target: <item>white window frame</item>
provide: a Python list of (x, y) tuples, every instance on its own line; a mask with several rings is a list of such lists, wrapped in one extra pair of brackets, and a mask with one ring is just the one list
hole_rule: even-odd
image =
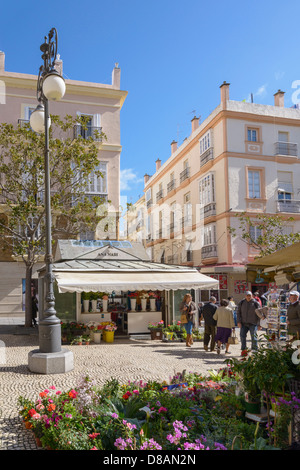
[(214, 172), (209, 173), (199, 180), (199, 198), (200, 206), (203, 207), (208, 204), (211, 203), (215, 203), (215, 176)]
[[(248, 186), (248, 197), (251, 199), (257, 198), (261, 198), (261, 171), (249, 168), (247, 172)], [(258, 186), (256, 180), (255, 182), (255, 178), (258, 174)]]
[(211, 146), (211, 131), (209, 130), (201, 137), (199, 141), (200, 145), (200, 155), (201, 155), (208, 150)]
[(203, 227), (202, 232), (202, 244), (203, 248), (205, 246), (214, 245), (217, 243), (216, 238), (216, 224), (214, 223), (212, 224), (208, 224)]

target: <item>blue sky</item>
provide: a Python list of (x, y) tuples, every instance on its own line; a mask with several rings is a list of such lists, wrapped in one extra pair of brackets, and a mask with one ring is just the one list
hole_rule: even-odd
[(170, 155), (170, 144), (174, 138), (180, 144), (190, 134), (192, 117), (197, 114), (203, 121), (220, 102), (220, 92), (219, 87), (224, 80), (230, 82), (230, 98), (236, 100), (248, 100), (251, 92), (256, 103), (273, 104), (273, 94), (279, 89), (285, 91), (285, 106), (292, 106), (295, 98), (295, 86), (300, 89), (299, 46), (299, 32), (300, 2), (296, 0), (287, 0), (283, 3), (277, 0), (243, 1), (233, 0), (208, 2), (200, 0), (105, 0), (90, 0), (86, 2), (71, 0), (44, 2), (29, 0), (25, 2), (11, 0), (0, 7), (0, 49), (6, 53), (6, 70), (11, 71), (37, 74), (41, 61), (39, 47), (44, 37), (52, 27), (57, 27), (59, 38), (59, 52), (64, 63), (65, 78), (111, 84), (111, 75), (114, 64), (118, 62), (121, 69), (121, 88), (129, 92), (121, 113), (121, 141), (123, 148), (121, 159), (121, 170), (122, 196), (126, 196), (128, 202), (135, 202), (143, 192), (143, 175), (155, 173), (155, 159), (160, 158), (164, 163)]

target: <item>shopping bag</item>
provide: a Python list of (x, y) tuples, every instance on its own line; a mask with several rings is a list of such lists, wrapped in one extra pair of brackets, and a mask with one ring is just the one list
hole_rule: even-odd
[(186, 314), (181, 314), (181, 316), (180, 320), (181, 324), (185, 324), (188, 323), (187, 317)]
[(239, 342), (238, 338), (236, 337), (235, 330), (228, 339), (228, 343), (231, 344), (238, 344)]

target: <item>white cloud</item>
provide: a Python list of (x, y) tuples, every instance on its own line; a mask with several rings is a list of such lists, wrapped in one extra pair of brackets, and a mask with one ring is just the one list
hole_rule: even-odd
[(263, 84), (265, 85), (260, 86), (256, 92), (256, 93), (253, 94), (256, 96), (264, 96), (266, 93), (267, 84)]
[(267, 84), (263, 84), (253, 93), (248, 95), (247, 102), (251, 102), (251, 95), (253, 95), (253, 98), (258, 97), (262, 97), (266, 95), (267, 93)]
[(142, 183), (143, 182), (143, 178), (138, 178), (137, 174), (131, 169), (124, 169), (120, 171), (120, 190), (122, 191), (131, 189), (138, 184)]

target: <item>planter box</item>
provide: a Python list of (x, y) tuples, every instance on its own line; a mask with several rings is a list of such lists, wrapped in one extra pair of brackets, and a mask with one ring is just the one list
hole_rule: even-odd
[(162, 340), (163, 336), (163, 334), (162, 329), (150, 329), (151, 340)]

